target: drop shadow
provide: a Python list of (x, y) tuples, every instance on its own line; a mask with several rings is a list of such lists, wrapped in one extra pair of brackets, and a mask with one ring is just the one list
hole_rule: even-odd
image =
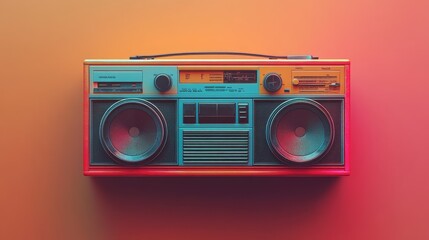
[(221, 227), (228, 223), (238, 222), (234, 228), (247, 228), (249, 224), (253, 224), (270, 219), (274, 221), (283, 221), (287, 226), (292, 227), (300, 222), (309, 220), (323, 210), (323, 206), (340, 181), (341, 177), (314, 177), (310, 178), (296, 177), (292, 178), (270, 177), (188, 177), (144, 178), (98, 177), (91, 179), (96, 204), (104, 220), (105, 228), (110, 229), (117, 235), (126, 232), (132, 232), (144, 228), (146, 233), (166, 225), (181, 229), (191, 226), (197, 226), (204, 227), (210, 225)]

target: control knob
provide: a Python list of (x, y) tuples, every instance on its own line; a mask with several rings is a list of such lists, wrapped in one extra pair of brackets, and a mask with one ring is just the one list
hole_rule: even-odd
[(160, 74), (156, 76), (154, 80), (154, 84), (156, 89), (161, 92), (165, 92), (171, 89), (172, 85), (172, 81), (170, 76), (166, 74)]
[(282, 84), (282, 80), (280, 76), (278, 74), (274, 73), (268, 73), (265, 77), (263, 83), (264, 88), (269, 92), (276, 92), (281, 89)]

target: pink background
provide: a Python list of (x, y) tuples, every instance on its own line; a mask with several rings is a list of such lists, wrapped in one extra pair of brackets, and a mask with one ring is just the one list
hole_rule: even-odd
[[(270, 1), (154, 1), (82, 1), (27, 0), (23, 1), (1, 1), (0, 6), (0, 27), (1, 79), (0, 96), (1, 112), (0, 239), (287, 239), (429, 239), (428, 135), (429, 131), (428, 80), (429, 26), (428, 1), (339, 1)], [(132, 54), (222, 50), (277, 54), (313, 54), (325, 58), (348, 58), (352, 60), (351, 176), (338, 178), (91, 178), (82, 176), (82, 63), (85, 58), (126, 58)]]

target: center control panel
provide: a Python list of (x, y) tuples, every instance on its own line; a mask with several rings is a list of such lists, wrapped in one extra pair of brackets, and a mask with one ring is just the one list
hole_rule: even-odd
[(249, 102), (242, 102), (238, 101), (237, 103), (233, 102), (225, 103), (219, 103), (191, 102), (183, 103), (183, 116), (182, 123), (187, 124), (214, 124), (218, 123), (223, 124), (249, 124)]
[(203, 165), (208, 164), (217, 165), (221, 164), (234, 165), (253, 165), (253, 143), (252, 145), (254, 131), (253, 127), (254, 123), (254, 101), (250, 98), (239, 98), (235, 99), (231, 98), (186, 98), (178, 100), (178, 139), (179, 165)]

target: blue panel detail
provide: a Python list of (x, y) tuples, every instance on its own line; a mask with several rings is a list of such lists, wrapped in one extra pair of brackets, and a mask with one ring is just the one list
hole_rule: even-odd
[(178, 72), (177, 67), (165, 66), (145, 66), (140, 68), (144, 69), (143, 70), (143, 92), (145, 95), (147, 94), (151, 95), (152, 94), (160, 95), (160, 93), (156, 88), (154, 84), (154, 79), (157, 75), (161, 74), (165, 74), (171, 77), (172, 85), (171, 89), (177, 89), (178, 77)]
[[(189, 128), (200, 128), (198, 129), (205, 128), (247, 128), (253, 126), (253, 111), (253, 101), (250, 99), (228, 99), (222, 98), (224, 99), (179, 99), (178, 103), (178, 119), (180, 128), (184, 127)], [(201, 103), (236, 103), (236, 119), (235, 123), (204, 123), (202, 124), (198, 122), (198, 118), (199, 110), (198, 105)], [(188, 124), (183, 122), (184, 118), (183, 104), (187, 103), (196, 103), (196, 123)], [(239, 123), (239, 110), (238, 105), (244, 103), (248, 103), (248, 117), (249, 115), (248, 123)]]
[(143, 72), (139, 69), (127, 67), (124, 67), (112, 69), (112, 67), (91, 67), (90, 76), (91, 81), (94, 82), (141, 82), (143, 79)]
[(253, 95), (258, 94), (259, 88), (257, 83), (237, 84), (192, 84), (186, 83), (188, 84), (179, 84), (178, 93), (180, 97), (190, 97), (213, 96), (220, 96), (224, 97), (233, 96), (249, 96)]
[[(248, 140), (248, 151), (249, 156), (248, 161), (246, 165), (253, 165), (253, 99), (225, 99), (227, 98), (219, 99), (214, 99), (179, 99), (178, 104), (178, 122), (179, 124), (178, 153), (177, 159), (179, 160), (179, 165), (185, 165), (183, 159), (183, 140), (183, 132), (186, 131), (211, 132), (209, 131), (218, 132), (231, 132), (244, 131), (248, 132), (249, 139)], [(236, 106), (235, 112), (236, 118), (235, 123), (198, 123), (199, 108), (199, 104), (235, 104)], [(183, 108), (184, 104), (195, 104), (196, 106), (195, 110), (196, 122), (194, 123), (184, 123), (184, 116), (185, 116)], [(247, 104), (248, 108), (248, 123), (239, 123), (239, 105), (244, 105), (242, 104)]]
[(209, 97), (213, 98), (222, 97), (247, 97), (254, 96), (259, 94), (259, 70), (257, 70), (257, 79), (256, 83), (201, 83), (182, 83), (181, 84), (179, 80), (178, 89), (178, 96), (182, 98), (190, 97), (194, 98)]
[[(173, 66), (91, 66), (89, 72), (91, 87), (94, 82), (119, 82), (142, 83), (143, 92), (138, 94), (134, 93), (130, 94), (121, 94), (121, 97), (138, 97), (140, 96), (145, 97), (149, 96), (167, 98), (177, 98), (178, 78), (178, 72), (177, 67)], [(171, 91), (164, 93), (160, 93), (154, 84), (154, 78), (161, 73), (169, 76), (171, 80)], [(103, 96), (108, 97), (113, 95), (118, 97), (118, 94), (103, 93), (103, 95), (99, 94), (95, 95), (91, 93), (91, 97), (95, 96), (99, 97)]]

